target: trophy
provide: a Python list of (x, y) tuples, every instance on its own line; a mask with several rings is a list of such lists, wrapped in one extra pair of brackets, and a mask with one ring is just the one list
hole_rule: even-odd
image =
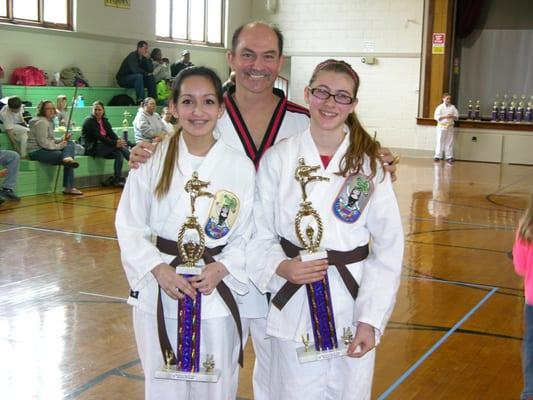
[(532, 120), (533, 99), (533, 96), (531, 96), (531, 100), (527, 103), (527, 107), (525, 111), (524, 118), (525, 122), (529, 122), (529, 124)]
[(126, 143), (127, 146), (128, 140), (128, 129), (129, 123), (127, 118), (131, 116), (130, 112), (126, 110), (123, 112), (123, 116), (124, 118), (122, 122), (123, 128), (123, 139)]
[(492, 122), (496, 122), (498, 119), (498, 112), (499, 100), (499, 96), (500, 95), (496, 94), (493, 105), (491, 115), (491, 120)]
[(468, 100), (468, 107), (467, 118), (468, 120), (472, 120), (473, 118), (473, 107), (472, 100)]
[(515, 114), (515, 122), (519, 123), (523, 120), (524, 114), (525, 95), (522, 95), (521, 98), (520, 102), (518, 104), (517, 110)]
[[(161, 379), (212, 382), (217, 382), (220, 376), (220, 370), (216, 369), (213, 355), (207, 354), (205, 361), (200, 369), (201, 301), (201, 294), (198, 290), (194, 299), (187, 296), (178, 300), (178, 322), (177, 353), (169, 352), (165, 355), (165, 366), (157, 371), (155, 377)], [(202, 259), (205, 248), (205, 234), (195, 215), (195, 202), (197, 198), (202, 196), (213, 197), (211, 193), (204, 190), (210, 183), (199, 180), (197, 172), (193, 172), (192, 178), (185, 185), (185, 191), (189, 193), (190, 199), (191, 214), (186, 219), (178, 234), (177, 246), (180, 257), (183, 263), (176, 268), (176, 273), (181, 274), (186, 278), (200, 274), (204, 263)], [(175, 359), (175, 366), (171, 363)]]
[(501, 106), (499, 110), (499, 121), (501, 122), (505, 122), (507, 114), (507, 97), (509, 97), (505, 94), (501, 103)]
[[(309, 334), (302, 335), (302, 342), (304, 346), (297, 349), (297, 353), (300, 363), (316, 361), (346, 355), (346, 346), (342, 343), (338, 343), (328, 278), (326, 274), (322, 280), (306, 285), (308, 303), (313, 331), (314, 347), (310, 347)], [(300, 253), (301, 261), (308, 261), (327, 258), (327, 252), (319, 246), (324, 232), (321, 217), (313, 207), (307, 196), (306, 187), (311, 181), (329, 181), (329, 178), (313, 175), (320, 167), (306, 165), (304, 159), (300, 157), (295, 173), (295, 179), (300, 183), (303, 199), (295, 218), (295, 226), (296, 236), (304, 248)]]
[(474, 116), (474, 120), (481, 120), (480, 107), (480, 100), (476, 100), (475, 107)]
[(518, 96), (514, 95), (510, 104), (510, 106), (508, 110), (507, 118), (509, 122), (513, 122), (515, 118), (516, 106), (516, 101), (517, 97)]

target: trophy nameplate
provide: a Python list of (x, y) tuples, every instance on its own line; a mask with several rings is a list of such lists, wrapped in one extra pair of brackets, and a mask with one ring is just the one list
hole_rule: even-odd
[(167, 357), (167, 364), (155, 372), (155, 378), (160, 379), (203, 382), (214, 383), (219, 380), (221, 373), (220, 369), (214, 368), (214, 361), (212, 355), (207, 355), (206, 360), (198, 372), (181, 371), (176, 369), (175, 366), (170, 365), (170, 359)]

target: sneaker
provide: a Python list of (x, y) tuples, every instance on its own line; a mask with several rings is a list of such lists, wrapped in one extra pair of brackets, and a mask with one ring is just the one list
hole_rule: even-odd
[(5, 198), (15, 201), (19, 201), (21, 200), (19, 196), (17, 196), (13, 190), (9, 188), (2, 188), (0, 191), (0, 195)]
[(455, 160), (453, 159), (455, 158), (450, 158), (446, 159), (446, 162), (449, 164), (453, 164)]
[(63, 166), (74, 168), (78, 168), (79, 167), (79, 163), (75, 161), (72, 157), (65, 157), (62, 161)]
[(101, 182), (101, 185), (105, 187), (109, 186), (113, 186), (114, 184), (114, 177), (111, 176), (105, 179), (105, 180)]
[(63, 194), (68, 195), (83, 195), (83, 193), (79, 190), (76, 188), (68, 188), (70, 189), (65, 189), (63, 192)]
[(434, 162), (439, 162), (442, 160), (440, 158), (436, 157), (434, 158)]
[(119, 178), (120, 179), (114, 179), (112, 185), (112, 186), (117, 187), (124, 187), (124, 185), (125, 185), (123, 181)]

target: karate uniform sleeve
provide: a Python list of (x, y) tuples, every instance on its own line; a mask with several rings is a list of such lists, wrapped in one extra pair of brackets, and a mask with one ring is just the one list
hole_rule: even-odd
[(263, 158), (257, 175), (253, 215), (255, 232), (247, 247), (247, 269), (252, 281), (262, 293), (270, 292), (276, 293), (286, 281), (276, 273), (277, 266), (287, 258), (279, 243), (280, 239), (275, 229), (275, 213), (277, 189), (280, 181), (279, 160), (275, 160), (278, 156), (269, 150)]
[(230, 288), (240, 295), (246, 294), (249, 290), (248, 285), (249, 280), (246, 270), (246, 246), (251, 237), (253, 229), (252, 213), (253, 207), (254, 194), (255, 172), (252, 164), (250, 162), (250, 173), (247, 178), (242, 181), (243, 187), (246, 187), (246, 193), (241, 202), (241, 207), (235, 225), (235, 230), (229, 239), (218, 261), (224, 264), (229, 273), (223, 280), (226, 284)]
[(434, 113), (434, 119), (438, 122), (440, 122), (440, 118), (443, 116), (442, 113), (442, 108), (443, 110), (442, 104), (438, 106), (437, 106)]
[(116, 216), (115, 224), (120, 247), (122, 263), (129, 283), (132, 290), (140, 290), (150, 282), (152, 276), (150, 271), (156, 266), (164, 262), (160, 253), (151, 241), (151, 230), (149, 223), (151, 203), (154, 196), (149, 187), (148, 182), (150, 182), (149, 172), (151, 168), (151, 159), (137, 170), (131, 170), (121, 196)]
[(354, 310), (354, 323), (363, 322), (371, 325), (382, 334), (393, 310), (400, 281), (404, 244), (404, 238), (400, 215), (395, 195), (391, 183), (389, 173), (381, 183), (381, 171), (375, 181), (376, 186), (370, 206), (366, 224), (370, 234), (370, 255), (364, 262), (363, 272), (359, 291)]

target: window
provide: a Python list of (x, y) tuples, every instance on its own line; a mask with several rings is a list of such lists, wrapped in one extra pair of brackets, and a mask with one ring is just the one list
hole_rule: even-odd
[(157, 0), (156, 7), (156, 36), (160, 39), (167, 39), (192, 43), (203, 43), (215, 46), (223, 46), (224, 13), (225, 0)]
[(40, 26), (57, 29), (72, 30), (72, 0), (0, 0), (0, 22), (5, 22), (24, 25)]
[(281, 76), (278, 76), (275, 81), (274, 83), (274, 87), (283, 91), (284, 92), (286, 97), (288, 97), (289, 85), (289, 80)]

